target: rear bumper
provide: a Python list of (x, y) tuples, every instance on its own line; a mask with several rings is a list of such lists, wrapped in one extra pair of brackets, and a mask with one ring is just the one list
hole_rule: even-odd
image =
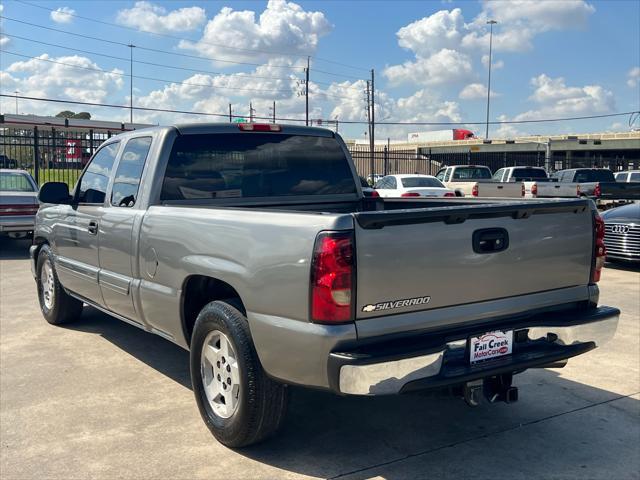
[[(332, 352), (329, 357), (329, 380), (331, 389), (339, 393), (361, 395), (379, 395), (403, 393), (412, 390), (448, 386), (505, 373), (524, 371), (529, 368), (543, 367), (587, 352), (609, 341), (616, 332), (620, 310), (609, 307), (601, 307), (539, 315), (515, 322), (506, 322), (470, 328), (365, 346), (350, 352)], [(471, 336), (494, 330), (514, 330), (513, 354), (470, 365), (468, 361), (467, 339)]]
[(0, 232), (26, 232), (33, 231), (35, 227), (35, 214), (30, 216), (8, 216), (0, 219)]

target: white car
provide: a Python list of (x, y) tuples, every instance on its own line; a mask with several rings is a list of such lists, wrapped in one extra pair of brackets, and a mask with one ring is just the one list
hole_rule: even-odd
[(442, 182), (433, 176), (416, 174), (401, 174), (399, 175), (388, 175), (379, 180), (375, 185), (375, 189), (380, 197), (454, 197), (455, 193), (453, 190), (446, 188)]

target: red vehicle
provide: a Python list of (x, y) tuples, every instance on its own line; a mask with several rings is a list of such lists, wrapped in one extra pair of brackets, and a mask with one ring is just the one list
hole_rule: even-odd
[(476, 138), (474, 133), (472, 131), (465, 129), (449, 129), (445, 130), (442, 130), (408, 133), (408, 142), (413, 143), (420, 142), (441, 141), (464, 140)]

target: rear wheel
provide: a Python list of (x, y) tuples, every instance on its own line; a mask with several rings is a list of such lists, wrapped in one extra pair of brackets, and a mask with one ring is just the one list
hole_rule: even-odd
[(288, 394), (286, 386), (273, 381), (263, 371), (252, 342), (246, 318), (235, 308), (226, 302), (214, 301), (204, 307), (196, 320), (191, 344), (190, 365), (193, 390), (202, 418), (217, 440), (229, 447), (242, 447), (257, 443), (275, 433), (281, 425), (286, 413)]
[(47, 244), (40, 249), (37, 262), (37, 279), (36, 277), (38, 295), (41, 311), (48, 323), (56, 325), (67, 323), (76, 320), (80, 317), (83, 307), (83, 303), (67, 294), (58, 279), (53, 262), (51, 251)]

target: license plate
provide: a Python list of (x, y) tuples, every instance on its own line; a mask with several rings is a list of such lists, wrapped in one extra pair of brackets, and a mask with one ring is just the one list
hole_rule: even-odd
[(513, 330), (508, 331), (498, 331), (488, 332), (482, 335), (474, 337), (470, 337), (470, 351), (469, 356), (470, 363), (475, 363), (481, 361), (503, 356), (508, 355), (512, 353), (513, 339)]

